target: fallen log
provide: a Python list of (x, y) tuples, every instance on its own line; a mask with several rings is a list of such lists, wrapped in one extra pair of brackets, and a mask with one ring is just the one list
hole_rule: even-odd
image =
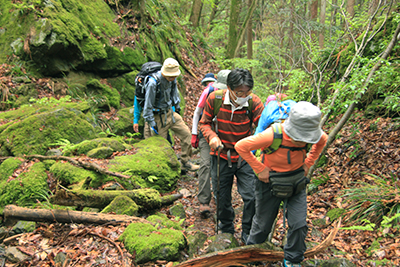
[[(247, 263), (262, 261), (266, 261), (273, 262), (283, 260), (284, 256), (284, 252), (280, 251), (268, 250), (261, 248), (256, 245), (252, 245), (248, 246), (244, 246), (232, 249), (221, 251), (204, 255), (181, 263), (174, 267), (218, 267), (222, 267), (236, 265), (240, 266)], [(306, 257), (311, 257), (323, 251), (331, 245), (341, 225), (341, 218), (333, 230), (323, 242), (316, 246), (307, 250), (304, 255)]]
[(52, 204), (67, 206), (74, 206), (98, 208), (103, 209), (117, 196), (126, 196), (130, 198), (138, 205), (139, 205), (141, 210), (152, 210), (160, 208), (163, 205), (167, 205), (172, 203), (176, 200), (184, 196), (181, 194), (174, 194), (161, 197), (158, 191), (154, 189), (119, 190), (85, 190), (78, 189), (74, 190), (59, 190), (49, 199)]
[(99, 225), (106, 224), (111, 224), (115, 225), (124, 222), (131, 222), (150, 223), (150, 222), (142, 218), (132, 216), (124, 215), (105, 214), (93, 212), (86, 212), (66, 210), (60, 210), (32, 209), (20, 207), (13, 205), (6, 205), (3, 211), (3, 215), (5, 220), (20, 220), (40, 222), (61, 223), (72, 223), (95, 224)]

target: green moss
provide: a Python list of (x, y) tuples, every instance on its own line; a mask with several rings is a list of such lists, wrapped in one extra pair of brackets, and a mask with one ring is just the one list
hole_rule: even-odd
[(157, 213), (156, 215), (152, 215), (146, 218), (149, 221), (155, 224), (155, 225), (159, 225), (166, 228), (171, 228), (177, 230), (182, 230), (182, 228), (179, 222), (176, 222), (169, 219), (166, 215), (161, 213)]
[(13, 173), (15, 169), (16, 169), (20, 166), (22, 162), (20, 159), (16, 158), (8, 158), (1, 163), (0, 168), (0, 182), (6, 181)]
[(110, 204), (101, 211), (101, 213), (107, 213), (114, 212), (117, 214), (122, 214), (132, 216), (136, 216), (138, 213), (139, 206), (130, 198), (126, 196), (117, 196)]
[(339, 208), (336, 208), (329, 210), (326, 215), (328, 217), (333, 221), (337, 219), (343, 215), (346, 211), (347, 210)]
[(117, 157), (109, 161), (109, 170), (112, 171), (122, 173), (129, 173), (132, 175), (133, 183), (138, 184), (145, 188), (151, 187), (163, 192), (168, 192), (175, 188), (177, 182), (180, 175), (180, 164), (173, 150), (165, 139), (161, 137), (156, 136), (144, 140), (134, 145), (138, 152), (136, 154)]
[(4, 208), (5, 205), (14, 204), (21, 206), (36, 204), (36, 200), (41, 198), (41, 195), (49, 190), (47, 183), (47, 175), (45, 171), (45, 166), (42, 162), (38, 162), (31, 166), (28, 171), (22, 173), (15, 179), (8, 182), (4, 180), (0, 182), (0, 207)]
[(186, 241), (181, 231), (170, 229), (162, 229), (158, 230), (153, 226), (149, 224), (139, 223), (133, 223), (128, 226), (120, 237), (128, 251), (132, 254), (136, 254), (136, 261), (138, 264), (151, 261), (160, 260), (176, 260), (179, 258), (180, 250), (186, 246)]
[[(56, 140), (66, 139), (73, 143), (78, 143), (85, 139), (91, 139), (95, 137), (95, 132), (93, 127), (84, 119), (84, 115), (78, 111), (68, 110), (64, 108), (60, 108), (49, 112), (30, 116), (21, 121), (17, 121), (7, 127), (0, 135), (0, 144), (8, 149), (15, 156), (26, 154), (39, 154), (44, 155), (50, 145)], [(76, 111), (79, 115), (75, 114)]]
[(67, 186), (82, 182), (86, 180), (87, 179), (91, 180), (98, 179), (98, 176), (102, 176), (103, 175), (81, 168), (77, 167), (67, 162), (65, 163), (61, 162), (57, 162), (51, 166), (49, 171), (53, 174), (55, 178), (59, 180), (64, 186)]
[(116, 89), (112, 88), (107, 85), (101, 83), (98, 79), (92, 79), (87, 82), (87, 87), (88, 89), (98, 93), (99, 95), (104, 96), (107, 98), (109, 105), (115, 108), (119, 109), (120, 105), (120, 97), (119, 93)]

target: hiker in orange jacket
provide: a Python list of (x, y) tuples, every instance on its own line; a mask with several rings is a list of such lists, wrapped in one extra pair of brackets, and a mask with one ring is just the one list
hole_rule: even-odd
[[(300, 101), (292, 107), (288, 117), (281, 125), (281, 145), (276, 151), (270, 154), (262, 153), (261, 162), (253, 155), (252, 150), (270, 148), (274, 140), (274, 133), (273, 126), (258, 134), (241, 140), (234, 147), (239, 154), (252, 168), (259, 178), (256, 184), (256, 210), (247, 244), (259, 244), (264, 242), (272, 230), (273, 223), (278, 214), (281, 201), (287, 201), (284, 210), (287, 204), (287, 218), (289, 227), (287, 237), (287, 243), (284, 248), (284, 258), (283, 266), (301, 266), (299, 262), (303, 261), (306, 249), (305, 240), (308, 228), (306, 220), (307, 210), (306, 185), (309, 181), (306, 177), (309, 169), (318, 158), (327, 141), (328, 137), (322, 130), (319, 125), (321, 117), (321, 112), (319, 108), (308, 102)], [(290, 190), (288, 194), (280, 192), (278, 187), (282, 188), (282, 184), (294, 182), (293, 180), (302, 186), (289, 185), (283, 188)], [(308, 154), (306, 150), (307, 144), (313, 144)], [(280, 184), (276, 186), (276, 179)]]

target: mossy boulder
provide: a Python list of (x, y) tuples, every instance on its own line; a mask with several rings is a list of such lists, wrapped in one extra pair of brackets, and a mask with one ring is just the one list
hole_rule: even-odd
[(132, 216), (136, 216), (138, 213), (139, 208), (137, 204), (130, 198), (127, 196), (117, 196), (110, 204), (101, 211), (101, 213), (108, 213), (113, 212), (117, 214), (120, 214)]
[(182, 228), (180, 222), (177, 222), (169, 219), (166, 215), (161, 213), (158, 213), (154, 215), (151, 215), (145, 219), (149, 220), (148, 221), (153, 223), (153, 224), (167, 228), (171, 228), (177, 230), (182, 230)]
[(133, 155), (117, 156), (110, 160), (108, 164), (108, 167), (110, 171), (122, 173), (128, 173), (132, 175), (132, 183), (136, 184), (144, 188), (153, 188), (162, 192), (169, 192), (175, 188), (180, 175), (180, 164), (176, 155), (167, 140), (159, 136), (154, 136), (136, 143), (132, 146), (137, 150), (137, 153)]
[(128, 132), (132, 135), (135, 135), (135, 132), (133, 130), (133, 113), (134, 109), (131, 103), (131, 107), (127, 108), (123, 108), (119, 110), (118, 111), (108, 122), (108, 124), (110, 127), (112, 132), (117, 135), (126, 136)]
[(115, 152), (109, 147), (100, 147), (93, 149), (88, 152), (87, 155), (87, 156), (91, 158), (104, 159), (109, 158)]
[(182, 232), (177, 230), (164, 228), (162, 229), (158, 229), (154, 226), (150, 224), (140, 223), (131, 223), (125, 230), (119, 239), (123, 242), (126, 249), (132, 254), (136, 255), (135, 262), (139, 264), (151, 261), (162, 260), (173, 261), (179, 259), (180, 251), (185, 248), (186, 244), (185, 238)]
[(99, 107), (103, 108), (108, 106), (106, 105), (108, 105), (117, 109), (121, 108), (120, 107), (120, 95), (118, 91), (108, 85), (102, 83), (97, 79), (91, 79), (86, 83), (87, 91), (89, 92), (99, 96), (99, 98), (105, 97), (105, 99), (104, 104)]
[(67, 139), (73, 143), (78, 143), (86, 139), (92, 139), (97, 136), (94, 129), (85, 118), (84, 114), (81, 111), (69, 109), (63, 107), (51, 111), (29, 116), (22, 120), (17, 120), (7, 126), (0, 134), (0, 145), (5, 148), (8, 155), (12, 155), (17, 156), (25, 154), (29, 155), (34, 154), (44, 155), (48, 149), (56, 140)]
[[(135, 70), (120, 76), (106, 79), (108, 83), (120, 93), (121, 98), (121, 102), (127, 107), (132, 107), (133, 105), (135, 93), (135, 79), (137, 72), (139, 71)], [(138, 69), (140, 69), (140, 66), (138, 66)]]
[(187, 240), (189, 249), (188, 248), (188, 253), (189, 257), (193, 257), (194, 255), (198, 254), (201, 249), (203, 249), (205, 241), (207, 240), (207, 235), (201, 231), (197, 230), (189, 232), (186, 236)]
[(33, 232), (36, 228), (36, 222), (28, 221), (19, 221), (13, 226), (12, 231), (15, 234), (28, 233)]
[(0, 181), (0, 211), (7, 205), (11, 204), (15, 204), (19, 206), (24, 206), (31, 205), (37, 202), (37, 200), (43, 200), (44, 193), (48, 192), (49, 188), (47, 182), (47, 175), (46, 171), (45, 164), (40, 162), (34, 164), (29, 168), (27, 172), (21, 173), (18, 177), (18, 179), (14, 179), (9, 181), (5, 180)]
[(178, 202), (169, 209), (169, 211), (170, 215), (174, 216), (174, 217), (182, 219), (186, 219), (186, 214), (185, 209), (182, 203)]
[(239, 244), (235, 237), (232, 234), (228, 233), (223, 233), (211, 237), (212, 242), (208, 245), (207, 253), (215, 252), (220, 251), (227, 249), (234, 248), (239, 246)]
[(59, 181), (60, 181), (63, 186), (85, 189), (89, 185), (85, 185), (84, 182), (87, 181), (89, 182), (93, 180), (101, 180), (104, 175), (88, 170), (75, 166), (68, 162), (62, 162), (60, 161), (55, 163), (49, 168), (49, 172)]
[(126, 144), (122, 141), (115, 138), (109, 138), (106, 137), (102, 138), (97, 138), (90, 140), (85, 140), (78, 144), (70, 146), (63, 150), (63, 154), (67, 156), (74, 155), (80, 155), (85, 154), (89, 156), (89, 154), (93, 155), (96, 158), (104, 158), (95, 156), (95, 150), (99, 148), (108, 148), (111, 152), (110, 156), (114, 152), (118, 152), (123, 151), (130, 148), (130, 146)]
[(3, 180), (7, 180), (13, 173), (15, 169), (16, 169), (20, 166), (22, 162), (20, 159), (16, 158), (8, 158), (1, 163), (0, 168), (0, 184)]

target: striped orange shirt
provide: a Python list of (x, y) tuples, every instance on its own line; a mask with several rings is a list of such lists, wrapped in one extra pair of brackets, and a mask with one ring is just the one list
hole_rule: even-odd
[[(243, 107), (232, 112), (233, 106), (229, 104), (224, 104), (227, 89), (224, 89), (222, 95), (222, 101), (220, 109), (217, 115), (218, 135), (214, 130), (214, 124), (212, 121), (214, 117), (214, 110), (215, 92), (212, 92), (207, 99), (206, 104), (204, 108), (202, 117), (199, 123), (201, 132), (208, 142), (214, 137), (218, 136), (225, 147), (221, 152), (221, 157), (228, 160), (227, 152), (230, 150), (232, 162), (237, 162), (239, 157), (238, 153), (234, 149), (235, 144), (240, 140), (252, 134), (250, 131), (250, 125), (251, 121), (248, 115), (248, 107)], [(264, 108), (263, 104), (258, 96), (254, 94), (251, 94), (253, 103), (252, 106), (252, 122), (256, 127)], [(216, 151), (211, 148), (210, 153), (212, 155), (216, 155)]]

